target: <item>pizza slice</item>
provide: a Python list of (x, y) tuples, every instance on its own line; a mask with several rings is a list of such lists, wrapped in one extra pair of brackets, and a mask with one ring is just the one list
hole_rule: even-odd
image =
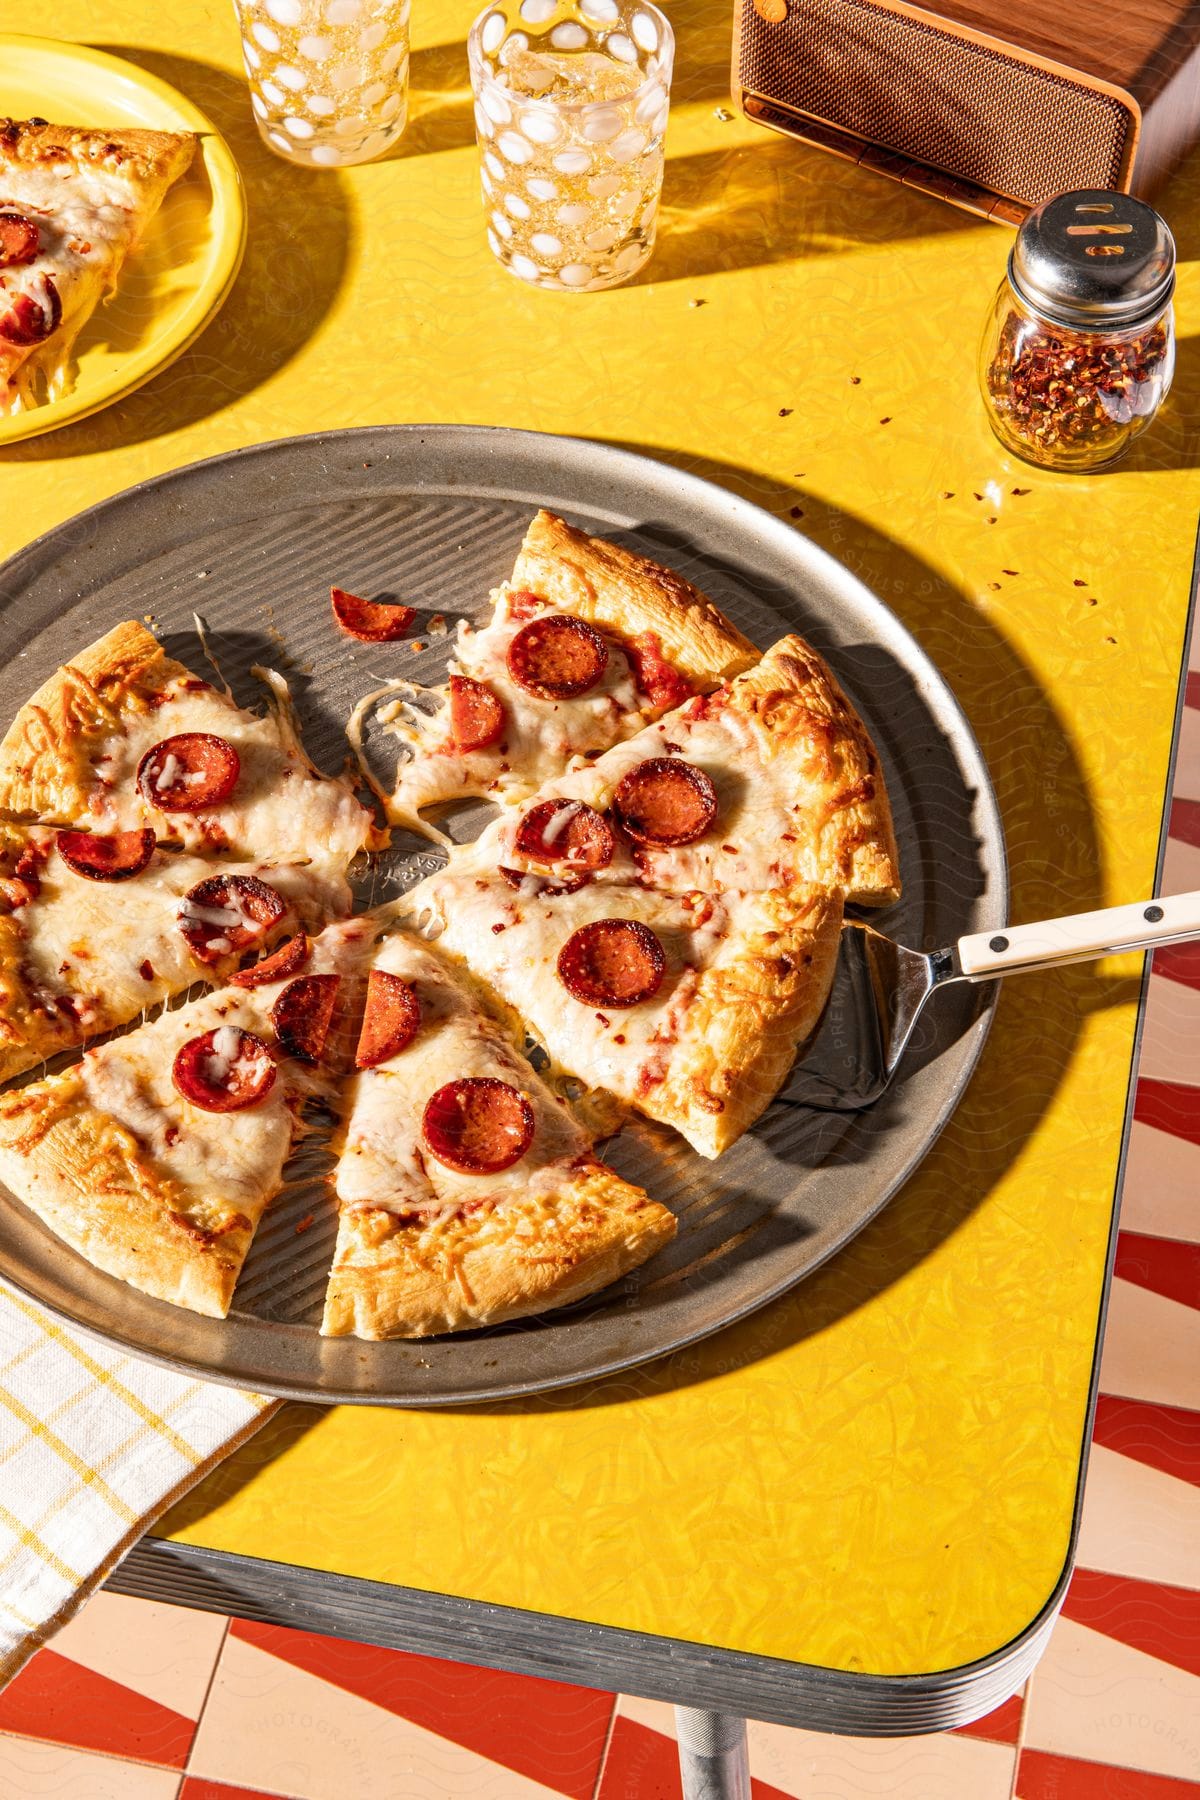
[(282, 677), (268, 675), (273, 703), (266, 717), (255, 716), (166, 654), (148, 629), (132, 620), (119, 625), (55, 672), (20, 711), (0, 745), (0, 809), (13, 819), (113, 833), (149, 829), (162, 844), (278, 862), (324, 859), (343, 871), (358, 851), (379, 841), (371, 817), (346, 778), (325, 776), (310, 762), (298, 737)]
[(0, 118), (0, 415), (14, 413), (65, 392), (71, 355), (77, 336), (98, 305), (115, 290), (123, 264), (144, 233), (170, 186), (189, 168), (197, 144), (194, 134), (138, 130), (99, 130)]
[(406, 897), (414, 916), (443, 949), (465, 960), (544, 1046), (555, 1068), (677, 1129), (703, 1155), (716, 1158), (766, 1109), (790, 1069), (798, 1046), (815, 1029), (833, 984), (842, 916), (841, 893), (795, 882), (788, 890), (671, 895), (614, 883), (511, 882), (502, 870), (487, 876), (452, 866)]
[(319, 931), (328, 920), (348, 914), (351, 896), (346, 880), (323, 864), (222, 863), (157, 848), (150, 828), (108, 835), (0, 823), (0, 1082), (131, 1019), (196, 982), (225, 983), (249, 957), (259, 958), (282, 939)]
[(214, 992), (86, 1053), (74, 1067), (0, 1095), (0, 1177), (12, 1194), (92, 1265), (157, 1298), (212, 1316), (224, 1317), (261, 1214), (279, 1188), (304, 1099), (330, 1090), (330, 1070), (324, 1059), (343, 976), (358, 967), (371, 928), (361, 920), (333, 926), (305, 948), (301, 971), (273, 981), (264, 967), (245, 983)]
[(409, 933), (393, 929), (382, 941), (371, 971), (354, 1080), (346, 1096), (344, 1138), (336, 1178), (340, 1223), (322, 1331), (370, 1338), (413, 1337), (488, 1325), (557, 1307), (595, 1292), (643, 1262), (675, 1234), (674, 1216), (595, 1158), (591, 1138), (476, 1000), (469, 981), (447, 958)]
[[(668, 568), (582, 532), (544, 510), (531, 523), (509, 582), (495, 592), (493, 616), (482, 630), (461, 623), (447, 686), (432, 692), (394, 683), (376, 715), (402, 743), (394, 787), (388, 792), (362, 763), (392, 822), (439, 838), (420, 813), (441, 803), (482, 795), (507, 800), (526, 796), (562, 771), (572, 755), (597, 754), (695, 694), (754, 664), (759, 653), (698, 589)], [(363, 720), (380, 699), (379, 692), (361, 703), (351, 727), (352, 741), (360, 746)], [(393, 688), (408, 688), (414, 699), (396, 697)]]
[(648, 885), (662, 892), (746, 892), (818, 885), (840, 890), (848, 902), (879, 907), (900, 897), (898, 856), (884, 776), (868, 731), (822, 657), (794, 634), (774, 645), (753, 668), (709, 695), (696, 697), (600, 756), (545, 785), (530, 804), (495, 821), (460, 858), (474, 866), (556, 881), (568, 878)]

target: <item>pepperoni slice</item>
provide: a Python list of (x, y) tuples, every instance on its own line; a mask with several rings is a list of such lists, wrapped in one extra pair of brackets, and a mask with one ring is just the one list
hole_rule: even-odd
[(48, 339), (61, 323), (62, 307), (57, 288), (51, 276), (45, 274), (31, 290), (13, 297), (7, 309), (0, 316), (0, 340), (22, 347), (35, 345)]
[(661, 985), (667, 964), (664, 949), (656, 934), (648, 926), (630, 919), (617, 918), (594, 921), (576, 930), (561, 948), (557, 961), (558, 977), (574, 998), (587, 1005), (598, 1007), (630, 1007), (651, 999)]
[(505, 728), (505, 710), (494, 693), (483, 683), (469, 677), (451, 675), (449, 679), (449, 708), (451, 731), (455, 747), (461, 751), (472, 751), (488, 747), (500, 738)]
[(147, 828), (105, 835), (63, 829), (57, 835), (57, 848), (64, 862), (76, 874), (95, 880), (116, 881), (132, 878), (147, 866), (155, 851), (155, 833)]
[(260, 1102), (270, 1091), (276, 1079), (276, 1067), (268, 1045), (256, 1035), (232, 1026), (220, 1026), (186, 1042), (173, 1060), (172, 1078), (177, 1091), (186, 1099), (206, 1111), (217, 1113), (237, 1111)]
[(410, 606), (372, 602), (335, 586), (330, 589), (332, 608), (336, 622), (347, 634), (360, 641), (371, 643), (391, 642), (403, 638), (416, 616), (416, 610)]
[(535, 1132), (535, 1116), (529, 1100), (516, 1088), (490, 1076), (454, 1080), (436, 1091), (425, 1106), (422, 1128), (426, 1144), (435, 1158), (449, 1169), (465, 1174), (494, 1174), (515, 1165), (528, 1150)]
[(177, 922), (194, 957), (210, 965), (233, 953), (240, 953), (256, 944), (287, 915), (288, 904), (274, 887), (254, 876), (210, 876), (194, 886), (179, 903)]
[(521, 629), (511, 641), (507, 655), (508, 672), (521, 688), (539, 698), (556, 701), (576, 698), (590, 690), (602, 677), (608, 664), (608, 649), (602, 637), (590, 624), (568, 615), (557, 614), (531, 621)]
[(289, 982), (272, 1005), (271, 1020), (280, 1046), (285, 1053), (299, 1061), (315, 1065), (321, 1061), (332, 1021), (341, 979), (335, 973), (299, 977)]
[(650, 846), (682, 846), (701, 838), (714, 822), (719, 808), (716, 790), (708, 774), (688, 762), (669, 758), (651, 758), (630, 769), (618, 784), (613, 797), (613, 809), (623, 832), (637, 843)]
[(636, 685), (655, 709), (665, 711), (678, 706), (694, 695), (694, 689), (686, 678), (663, 657), (661, 641), (656, 633), (647, 630), (628, 640), (624, 647), (633, 669)]
[(22, 266), (32, 261), (37, 256), (39, 247), (39, 233), (37, 224), (34, 220), (16, 210), (2, 210), (0, 214), (0, 268)]
[(355, 1056), (356, 1067), (363, 1069), (373, 1068), (401, 1052), (415, 1037), (421, 1022), (420, 1003), (411, 983), (388, 971), (374, 969), (369, 973), (365, 1010)]
[(145, 753), (138, 766), (137, 783), (143, 797), (159, 811), (191, 813), (222, 804), (234, 791), (240, 772), (240, 759), (234, 747), (221, 737), (206, 733), (183, 733), (161, 740)]
[(517, 852), (533, 861), (552, 864), (567, 863), (578, 869), (594, 870), (607, 866), (613, 857), (615, 838), (611, 827), (602, 815), (583, 802), (571, 800), (549, 800), (535, 804), (522, 817), (514, 840)]
[(244, 988), (253, 988), (272, 984), (296, 974), (308, 961), (312, 949), (305, 934), (301, 933), (288, 941), (270, 956), (231, 976), (231, 984)]

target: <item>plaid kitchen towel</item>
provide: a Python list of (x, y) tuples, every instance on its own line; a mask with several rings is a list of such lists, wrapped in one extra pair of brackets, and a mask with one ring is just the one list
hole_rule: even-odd
[(153, 1522), (262, 1424), (280, 1403), (158, 1368), (61, 1325), (43, 1310), (7, 1289), (0, 1291), (0, 1686), (12, 1678), (38, 1647), (68, 1620)]

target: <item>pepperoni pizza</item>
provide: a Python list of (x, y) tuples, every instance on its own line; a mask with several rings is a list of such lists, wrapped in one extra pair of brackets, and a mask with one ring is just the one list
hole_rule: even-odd
[(114, 291), (123, 265), (173, 182), (187, 170), (198, 142), (193, 134), (139, 130), (99, 130), (0, 118), (0, 416), (58, 397), (65, 389), (74, 341), (99, 303)]
[(354, 1078), (347, 1091), (343, 1145), (336, 1175), (339, 1227), (322, 1328), (325, 1334), (367, 1337), (418, 1336), (492, 1324), (565, 1304), (602, 1288), (660, 1248), (676, 1232), (673, 1214), (597, 1160), (591, 1135), (543, 1082), (503, 1029), (482, 1009), (466, 978), (432, 946), (394, 928), (384, 936), (370, 973)]
[[(0, 1174), (14, 1194), (95, 1265), (164, 1300), (223, 1316), (262, 1211), (279, 1187), (304, 1105), (315, 1098), (336, 1111), (337, 1236), (322, 1330), (377, 1339), (453, 1331), (515, 1318), (587, 1295), (651, 1256), (675, 1231), (671, 1214), (596, 1158), (594, 1142), (628, 1108), (672, 1127), (706, 1158), (723, 1154), (772, 1100), (830, 993), (844, 904), (885, 905), (900, 892), (896, 847), (882, 771), (867, 732), (825, 661), (794, 635), (760, 656), (698, 591), (672, 572), (539, 513), (485, 628), (463, 627), (440, 712), (403, 730), (409, 755), (383, 796), (391, 821), (430, 831), (420, 811), (467, 794), (499, 800), (499, 817), (400, 902), (344, 921), (351, 859), (387, 841), (347, 780), (321, 775), (304, 753), (282, 690), (269, 717), (256, 717), (166, 655), (142, 626), (124, 623), (53, 675), (18, 715), (0, 748), (0, 1079), (120, 1025), (198, 980), (226, 985), (90, 1049), (72, 1066), (0, 1094)], [(414, 614), (333, 589), (337, 628), (381, 646), (403, 636)], [(542, 1074), (523, 1051), (531, 1035), (549, 1055)]]
[[(414, 697), (398, 699), (390, 686), (379, 717), (401, 742), (401, 759), (390, 790), (366, 770), (392, 822), (440, 839), (442, 834), (421, 816), (425, 809), (472, 796), (520, 799), (563, 770), (571, 756), (600, 753), (677, 705), (755, 663), (758, 652), (700, 591), (670, 569), (583, 532), (544, 510), (531, 522), (510, 580), (496, 591), (492, 617), (483, 629), (460, 625), (447, 686), (432, 693), (399, 682)], [(364, 713), (382, 697), (377, 693), (362, 704)]]

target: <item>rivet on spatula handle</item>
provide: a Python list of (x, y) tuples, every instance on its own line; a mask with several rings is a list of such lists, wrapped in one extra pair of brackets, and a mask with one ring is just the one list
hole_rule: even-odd
[(955, 945), (962, 973), (977, 979), (1019, 970), (1096, 959), (1107, 954), (1200, 937), (1200, 891), (1041, 921), (963, 937)]

